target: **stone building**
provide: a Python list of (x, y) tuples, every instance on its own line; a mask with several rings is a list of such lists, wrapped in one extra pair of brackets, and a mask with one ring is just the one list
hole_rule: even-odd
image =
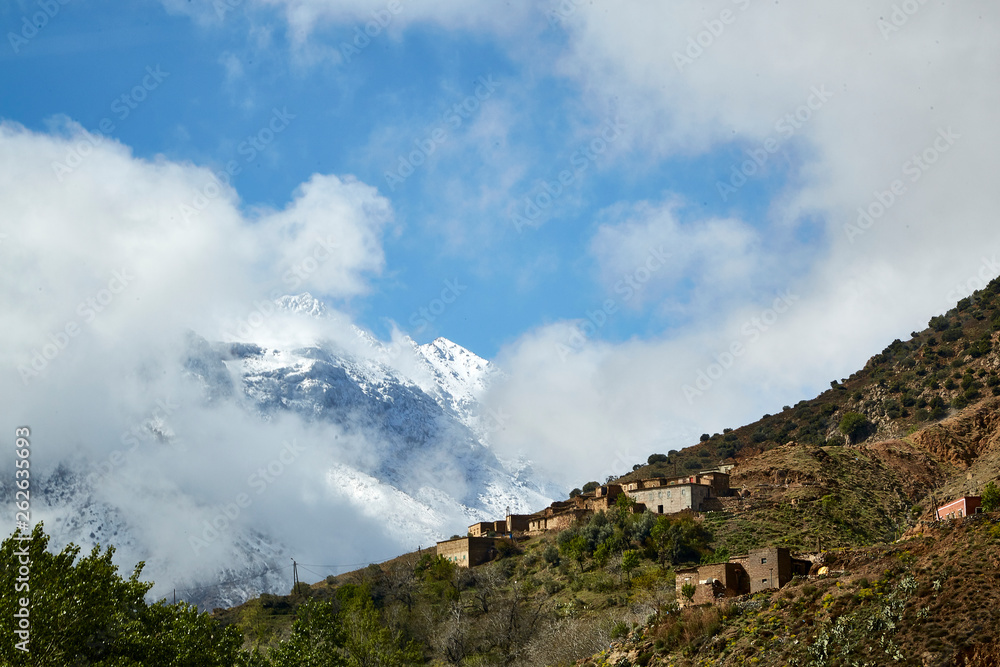
[(682, 604), (687, 603), (682, 593), (683, 585), (690, 584), (695, 585), (695, 592), (691, 604), (702, 604), (714, 602), (720, 598), (728, 598), (750, 593), (750, 582), (747, 573), (743, 567), (737, 563), (728, 562), (718, 564), (708, 565), (676, 571), (676, 592), (678, 602)]
[(524, 532), (529, 530), (529, 522), (532, 516), (532, 515), (511, 514), (506, 517), (505, 524), (506, 532), (508, 533)]
[(436, 555), (443, 557), (461, 567), (473, 567), (492, 560), (497, 554), (496, 545), (497, 539), (484, 537), (463, 537), (436, 543)]
[(975, 514), (981, 511), (981, 496), (965, 496), (938, 507), (936, 517), (942, 519), (962, 518), (971, 514)]
[(570, 527), (577, 521), (591, 515), (592, 511), (582, 508), (572, 507), (555, 509), (551, 507), (531, 517), (529, 521), (529, 534), (555, 530), (564, 530)]
[(654, 478), (634, 481), (623, 485), (623, 491), (636, 502), (644, 504), (652, 513), (669, 514), (689, 510), (698, 512), (716, 508), (718, 501), (710, 506), (709, 500), (731, 495), (728, 474), (715, 471), (675, 478)]
[(711, 486), (695, 483), (680, 483), (667, 485), (657, 486), (650, 485), (625, 491), (630, 498), (645, 505), (651, 512), (659, 514), (670, 514), (687, 510), (702, 511), (702, 506), (707, 499), (713, 496)]
[(495, 532), (495, 522), (478, 522), (469, 526), (468, 531), (468, 535), (474, 537), (487, 537), (490, 532)]
[(808, 576), (812, 561), (792, 557), (789, 548), (771, 547), (751, 551), (746, 555), (733, 557), (726, 563), (707, 565), (677, 571), (676, 590), (678, 603), (684, 606), (687, 602), (681, 591), (686, 583), (696, 586), (692, 604), (710, 603), (721, 599), (783, 587), (795, 576)]
[(750, 592), (754, 593), (766, 590), (783, 587), (796, 575), (803, 576), (807, 575), (812, 564), (811, 561), (792, 557), (789, 549), (780, 547), (771, 547), (752, 551), (746, 556), (731, 558), (731, 562), (741, 563), (750, 578)]

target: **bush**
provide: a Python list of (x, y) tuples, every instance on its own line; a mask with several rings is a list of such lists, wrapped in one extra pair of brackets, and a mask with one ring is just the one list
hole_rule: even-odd
[(941, 339), (946, 342), (953, 342), (958, 340), (962, 338), (963, 334), (962, 330), (957, 328), (951, 328), (941, 333)]
[(550, 544), (545, 549), (542, 555), (544, 560), (549, 564), (555, 566), (559, 565), (560, 561), (559, 549), (554, 545)]
[(990, 481), (986, 486), (983, 491), (981, 500), (983, 511), (990, 512), (1000, 509), (1000, 490), (994, 481)]
[(930, 328), (932, 328), (936, 331), (941, 332), (948, 330), (950, 326), (950, 320), (945, 316), (935, 316), (930, 319), (929, 324)]
[(839, 430), (852, 442), (863, 435), (871, 425), (866, 416), (857, 412), (847, 412), (842, 418), (839, 425)]
[[(30, 533), (9, 537), (0, 546), (0, 609), (5, 619), (5, 639), (0, 644), (0, 665), (187, 665), (224, 666), (245, 664), (245, 654), (239, 649), (243, 639), (235, 626), (224, 627), (196, 607), (183, 602), (171, 605), (163, 601), (148, 605), (144, 597), (154, 584), (140, 581), (143, 564), (139, 563), (127, 579), (122, 579), (113, 560), (114, 549), (109, 547), (103, 554), (96, 545), (87, 556), (80, 557), (80, 547), (70, 544), (57, 553), (48, 551), (49, 538), (39, 522)], [(18, 639), (11, 630), (16, 609), (20, 609), (14, 581), (25, 556), (30, 562), (30, 654), (15, 648)]]

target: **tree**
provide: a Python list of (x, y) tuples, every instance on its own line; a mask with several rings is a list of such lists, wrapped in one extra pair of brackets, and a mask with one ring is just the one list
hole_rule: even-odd
[(337, 597), (341, 604), (341, 610), (337, 618), (344, 631), (343, 651), (346, 656), (349, 667), (371, 667), (412, 665), (423, 661), (423, 656), (414, 643), (404, 641), (400, 633), (394, 633), (382, 623), (381, 615), (375, 607), (367, 586), (358, 586), (346, 585), (337, 590)]
[(346, 637), (345, 633), (339, 622), (336, 605), (333, 601), (310, 599), (298, 608), (290, 637), (270, 652), (269, 657), (273, 667), (343, 667), (348, 664), (342, 653)]
[(238, 625), (243, 634), (254, 646), (255, 650), (260, 650), (261, 644), (266, 645), (273, 635), (273, 631), (268, 622), (261, 600), (257, 598), (247, 602), (240, 611)]
[(696, 589), (695, 585), (689, 583), (685, 583), (681, 589), (681, 593), (684, 598), (690, 603), (692, 602)]
[[(144, 597), (153, 584), (139, 580), (144, 563), (140, 562), (128, 579), (122, 579), (112, 561), (114, 549), (110, 547), (102, 553), (96, 545), (89, 555), (78, 559), (81, 548), (71, 543), (56, 555), (47, 550), (49, 540), (41, 524), (37, 524), (30, 535), (18, 531), (0, 545), (0, 613), (7, 619), (13, 619), (23, 597), (29, 602), (30, 638), (27, 652), (15, 649), (15, 637), (10, 633), (0, 644), (0, 664), (15, 666), (115, 665), (218, 666), (247, 665), (248, 655), (240, 650), (242, 639), (236, 627), (222, 627), (208, 615), (185, 603), (169, 605), (162, 601), (148, 606)], [(19, 569), (23, 564), (29, 569), (28, 590), (17, 591)]]
[(588, 544), (586, 539), (581, 534), (576, 536), (560, 544), (560, 550), (566, 557), (576, 561), (582, 574), (583, 569), (583, 562), (586, 556)]
[(990, 481), (983, 490), (981, 501), (983, 511), (988, 512), (992, 512), (1000, 509), (1000, 490), (994, 481)]
[(661, 562), (676, 564), (684, 562), (701, 560), (701, 553), (705, 551), (711, 536), (701, 525), (689, 517), (684, 517), (674, 520), (666, 516), (659, 516), (650, 531), (650, 538)]
[(650, 465), (661, 462), (668, 462), (668, 456), (663, 454), (652, 454), (647, 458), (647, 463)]
[(640, 564), (640, 552), (637, 550), (630, 549), (623, 552), (622, 557), (622, 570), (628, 578), (629, 582), (631, 582), (631, 572)]
[(853, 443), (856, 439), (867, 431), (871, 424), (865, 415), (857, 412), (846, 412), (842, 418), (839, 425), (839, 430)]
[(578, 488), (575, 488), (569, 492), (569, 498), (574, 498), (580, 496), (582, 493), (582, 489)]
[(603, 542), (593, 551), (593, 556), (594, 560), (599, 567), (604, 568), (607, 564), (611, 555), (611, 548), (607, 542)]
[(590, 481), (585, 484), (582, 488), (583, 493), (588, 493), (593, 491), (599, 488), (600, 484), (596, 481)]

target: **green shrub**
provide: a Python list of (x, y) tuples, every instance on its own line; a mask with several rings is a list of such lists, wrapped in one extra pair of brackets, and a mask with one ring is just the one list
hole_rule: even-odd
[(842, 418), (839, 425), (839, 430), (853, 442), (867, 431), (871, 424), (865, 415), (857, 412), (847, 412)]

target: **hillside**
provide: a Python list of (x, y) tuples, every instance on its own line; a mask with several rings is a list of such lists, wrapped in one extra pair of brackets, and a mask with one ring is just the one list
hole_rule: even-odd
[[(895, 341), (849, 378), (831, 383), (831, 389), (751, 424), (708, 436), (683, 451), (654, 456), (614, 482), (688, 473), (728, 462), (735, 496), (719, 498), (714, 511), (687, 518), (629, 514), (625, 506), (567, 529), (521, 540), (494, 563), (464, 571), (414, 555), (321, 582), (288, 598), (268, 596), (261, 607), (272, 619), (272, 641), (289, 633), (293, 610), (305, 597), (336, 598), (338, 590), (365, 587), (382, 610), (388, 628), (420, 645), (427, 659), (455, 664), (491, 663), (612, 665), (791, 664), (987, 664), (996, 651), (996, 613), (977, 614), (977, 601), (995, 594), (1000, 537), (995, 515), (952, 524), (931, 523), (935, 504), (961, 494), (975, 493), (1000, 473), (1000, 357), (998, 347), (1000, 282), (996, 281), (904, 342)], [(831, 570), (829, 575), (796, 580), (781, 590), (746, 598), (736, 606), (677, 609), (674, 570), (692, 564), (723, 561), (730, 555), (773, 544), (808, 553)], [(219, 619), (245, 625), (245, 609), (218, 610)]]
[[(712, 497), (711, 511), (661, 515), (644, 512), (624, 493), (602, 511), (584, 516), (568, 527), (497, 542), (494, 561), (467, 570), (427, 550), (310, 584), (301, 583), (290, 595), (263, 595), (234, 608), (216, 610), (206, 624), (242, 641), (241, 664), (278, 667), (305, 664), (581, 665), (585, 667), (672, 665), (994, 665), (1000, 657), (1000, 608), (983, 602), (1000, 596), (1000, 514), (990, 513), (950, 522), (933, 522), (933, 507), (947, 499), (979, 491), (1000, 473), (999, 280), (904, 342), (896, 341), (859, 371), (817, 397), (743, 427), (708, 436), (683, 451), (652, 455), (616, 482), (698, 471), (727, 463), (733, 496)], [(778, 546), (809, 557), (808, 574), (792, 578), (783, 587), (697, 606), (680, 604), (676, 572), (690, 566), (725, 563), (756, 548)]]
[(1000, 607), (985, 603), (1000, 597), (1000, 516), (993, 514), (937, 524), (920, 537), (895, 544), (827, 552), (823, 562), (831, 571), (828, 576), (795, 580), (783, 589), (731, 604), (690, 609), (664, 617), (580, 664), (589, 667), (609, 665), (738, 665), (761, 664), (786, 665), (958, 665), (973, 667), (995, 666), (1000, 658), (997, 630), (1000, 625)]

